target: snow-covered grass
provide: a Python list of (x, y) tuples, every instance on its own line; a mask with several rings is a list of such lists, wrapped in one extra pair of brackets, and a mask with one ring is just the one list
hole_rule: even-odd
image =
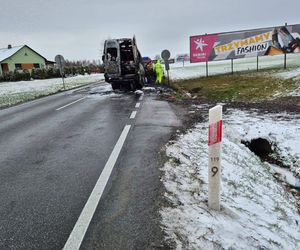
[(298, 68), (283, 72), (280, 72), (276, 74), (276, 76), (285, 79), (292, 79), (295, 83), (297, 87), (297, 88), (287, 94), (287, 95), (292, 96), (300, 96), (300, 67), (298, 67)]
[(276, 74), (277, 76), (282, 78), (287, 79), (293, 78), (297, 80), (300, 80), (300, 67), (298, 67), (298, 68), (290, 70), (284, 72), (280, 72)]
[[(8, 82), (4, 82), (0, 83), (0, 107), (10, 106), (18, 103), (27, 101), (32, 100), (41, 96), (45, 96), (64, 90), (62, 80), (61, 78), (53, 78), (55, 79), (37, 80), (30, 81)], [(65, 78), (66, 89), (70, 89), (91, 83), (100, 81), (104, 80), (103, 74), (93, 74), (89, 75), (81, 75), (73, 77)]]
[(291, 116), (286, 114), (274, 115), (258, 115), (255, 111), (247, 112), (236, 110), (229, 110), (224, 116), (224, 129), (222, 163), (222, 195), (221, 200), (222, 208), (221, 212), (209, 210), (207, 203), (208, 188), (207, 184), (208, 168), (207, 123), (201, 123), (183, 135), (179, 136), (178, 140), (169, 143), (166, 149), (166, 153), (170, 158), (162, 169), (163, 173), (162, 180), (166, 188), (165, 198), (169, 201), (169, 205), (162, 208), (161, 213), (164, 228), (169, 238), (177, 243), (177, 249), (300, 249), (300, 229), (298, 225), (300, 218), (297, 208), (297, 200), (289, 193), (285, 191), (282, 184), (273, 177), (274, 168), (269, 163), (263, 162), (243, 144), (241, 140), (250, 140), (255, 138), (262, 137), (276, 143), (279, 151), (294, 172), (300, 172), (300, 152), (298, 144), (300, 137), (299, 129), (300, 117)]

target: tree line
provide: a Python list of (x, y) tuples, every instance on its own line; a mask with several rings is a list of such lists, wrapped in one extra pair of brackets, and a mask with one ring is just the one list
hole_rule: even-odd
[[(49, 67), (45, 68), (38, 68), (30, 70), (25, 69), (21, 70), (16, 70), (8, 72), (3, 73), (2, 77), (0, 74), (0, 82), (15, 81), (26, 81), (38, 79), (48, 79), (61, 77), (60, 70), (56, 67)], [(100, 64), (100, 61), (93, 60), (93, 61), (86, 60), (82, 60), (72, 61), (66, 60), (64, 71), (64, 77), (70, 77), (78, 75), (82, 75), (94, 73), (103, 73), (104, 71), (102, 64)]]

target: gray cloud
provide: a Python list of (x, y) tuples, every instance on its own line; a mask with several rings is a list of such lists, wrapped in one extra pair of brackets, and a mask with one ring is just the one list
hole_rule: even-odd
[(300, 1), (292, 0), (284, 7), (281, 2), (267, 0), (263, 1), (256, 0), (246, 1), (235, 0), (217, 1), (186, 0), (182, 1), (172, 0), (153, 0), (149, 1), (143, 0), (87, 0), (53, 0), (49, 1), (39, 0), (11, 0), (2, 2), (0, 6), (0, 22), (1, 26), (0, 35), (0, 47), (6, 47), (9, 43), (14, 45), (27, 44), (48, 58), (53, 60), (54, 56), (59, 53), (70, 59), (99, 59), (103, 41), (109, 37), (132, 37), (135, 33), (142, 54), (152, 56), (159, 53), (163, 49), (168, 48), (174, 54), (182, 52), (188, 52), (189, 47), (189, 35), (227, 31), (278, 25), (282, 25), (286, 22), (291, 24), (299, 22)]

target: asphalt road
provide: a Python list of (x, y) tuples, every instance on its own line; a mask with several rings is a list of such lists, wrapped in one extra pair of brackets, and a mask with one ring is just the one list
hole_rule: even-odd
[[(61, 249), (69, 244), (74, 247), (71, 237), (75, 230), (74, 238), (79, 241), (79, 249), (148, 249), (159, 248), (163, 243), (163, 237), (159, 224), (159, 217), (157, 211), (161, 189), (159, 178), (159, 169), (158, 152), (169, 139), (173, 130), (181, 125), (171, 106), (166, 102), (157, 100), (153, 94), (146, 94), (142, 97), (131, 94), (111, 92), (109, 86), (103, 83), (89, 88), (59, 94), (0, 111), (0, 249)], [(129, 129), (128, 134), (124, 135), (124, 144), (119, 145), (125, 127)], [(111, 174), (106, 175), (108, 167), (111, 167)], [(79, 217), (83, 217), (83, 224), (77, 225), (80, 221)], [(101, 185), (104, 189), (103, 194), (98, 190)], [(93, 197), (99, 195), (99, 203)], [(107, 183), (101, 178), (107, 176)], [(86, 231), (80, 229), (86, 225)], [(82, 241), (77, 238), (82, 234)], [(111, 164), (113, 157), (116, 163)], [(118, 149), (120, 154), (114, 155)], [(91, 221), (86, 219), (90, 215)]]

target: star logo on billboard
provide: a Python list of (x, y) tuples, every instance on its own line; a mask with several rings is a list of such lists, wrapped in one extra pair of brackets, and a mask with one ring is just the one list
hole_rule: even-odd
[(197, 46), (196, 45), (196, 50), (200, 49), (202, 53), (203, 51), (203, 47), (207, 46), (208, 44), (205, 43), (201, 37), (200, 39), (198, 39), (194, 41)]
[(190, 38), (190, 53), (191, 57), (190, 61), (193, 63), (194, 62), (203, 62), (208, 61), (215, 43), (218, 37), (218, 34), (212, 34), (208, 35), (204, 35), (192, 36)]

